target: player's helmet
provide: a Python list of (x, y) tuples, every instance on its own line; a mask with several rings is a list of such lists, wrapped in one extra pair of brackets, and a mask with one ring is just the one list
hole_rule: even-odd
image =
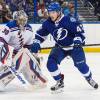
[(18, 11), (15, 11), (13, 14), (13, 20), (16, 20), (20, 26), (25, 26), (28, 20), (28, 17), (26, 13), (22, 10)]
[(52, 2), (48, 7), (48, 9), (47, 7), (48, 12), (54, 11), (59, 12), (61, 12), (61, 7), (59, 3), (57, 2)]

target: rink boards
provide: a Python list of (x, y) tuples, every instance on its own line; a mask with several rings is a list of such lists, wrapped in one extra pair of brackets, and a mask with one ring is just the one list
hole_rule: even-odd
[[(100, 26), (100, 23), (96, 23), (98, 24), (95, 23), (93, 24), (83, 24), (85, 32), (86, 40), (86, 44), (100, 44), (100, 34), (99, 32), (100, 28), (99, 30)], [(44, 43), (41, 44), (41, 47), (50, 47), (54, 46), (55, 43), (52, 37), (52, 36), (49, 35)], [(100, 52), (100, 46), (94, 46), (90, 47), (86, 47), (84, 48), (85, 52)], [(31, 24), (31, 25), (33, 29), (34, 34), (35, 34), (37, 30), (41, 27), (41, 24)], [(40, 51), (43, 53), (47, 53), (50, 52), (50, 49), (45, 49)], [(0, 27), (0, 31), (4, 26), (4, 24), (1, 24)]]

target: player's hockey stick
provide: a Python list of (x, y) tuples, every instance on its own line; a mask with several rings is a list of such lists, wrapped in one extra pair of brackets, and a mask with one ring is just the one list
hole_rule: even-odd
[[(92, 47), (93, 46), (100, 46), (100, 44), (87, 44), (82, 46), (83, 47), (87, 47), (88, 46)], [(41, 48), (41, 50), (46, 49), (51, 49), (55, 47), (55, 46), (51, 47), (45, 47)], [(62, 47), (57, 47), (60, 48), (64, 48), (75, 47), (73, 46), (66, 46)]]

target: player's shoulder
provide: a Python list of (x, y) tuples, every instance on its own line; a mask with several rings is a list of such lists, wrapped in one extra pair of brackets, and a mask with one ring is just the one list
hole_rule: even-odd
[(32, 32), (33, 32), (32, 27), (30, 24), (28, 24), (24, 27), (26, 27), (26, 30), (28, 30)]
[(13, 28), (17, 26), (16, 21), (14, 20), (9, 22), (5, 25), (8, 26), (9, 28)]
[(50, 18), (49, 16), (49, 18), (45, 20), (42, 24), (42, 27), (46, 28), (49, 27), (52, 22)]
[(45, 22), (45, 23), (49, 23), (52, 22), (51, 18), (49, 16), (46, 21)]
[(10, 32), (13, 32), (19, 30), (18, 26), (15, 20), (8, 22), (5, 27), (8, 29), (9, 29)]
[(65, 25), (72, 26), (76, 26), (80, 24), (82, 24), (80, 20), (77, 19), (73, 16), (64, 16), (63, 19), (63, 23), (65, 23)]
[(73, 16), (71, 16), (67, 15), (69, 16), (64, 16), (63, 19), (64, 20), (68, 22), (73, 22), (71, 23), (76, 22), (77, 22), (76, 18)]

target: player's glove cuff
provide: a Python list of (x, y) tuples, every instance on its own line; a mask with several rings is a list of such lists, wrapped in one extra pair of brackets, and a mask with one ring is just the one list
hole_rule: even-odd
[(40, 40), (36, 39), (35, 40), (34, 38), (33, 43), (39, 43), (40, 44), (41, 43)]
[(74, 46), (76, 47), (80, 47), (82, 44), (82, 39), (79, 37), (75, 37), (73, 43), (74, 41)]
[(33, 43), (31, 46), (31, 52), (34, 53), (38, 53), (38, 52), (40, 49), (41, 48), (39, 43)]

